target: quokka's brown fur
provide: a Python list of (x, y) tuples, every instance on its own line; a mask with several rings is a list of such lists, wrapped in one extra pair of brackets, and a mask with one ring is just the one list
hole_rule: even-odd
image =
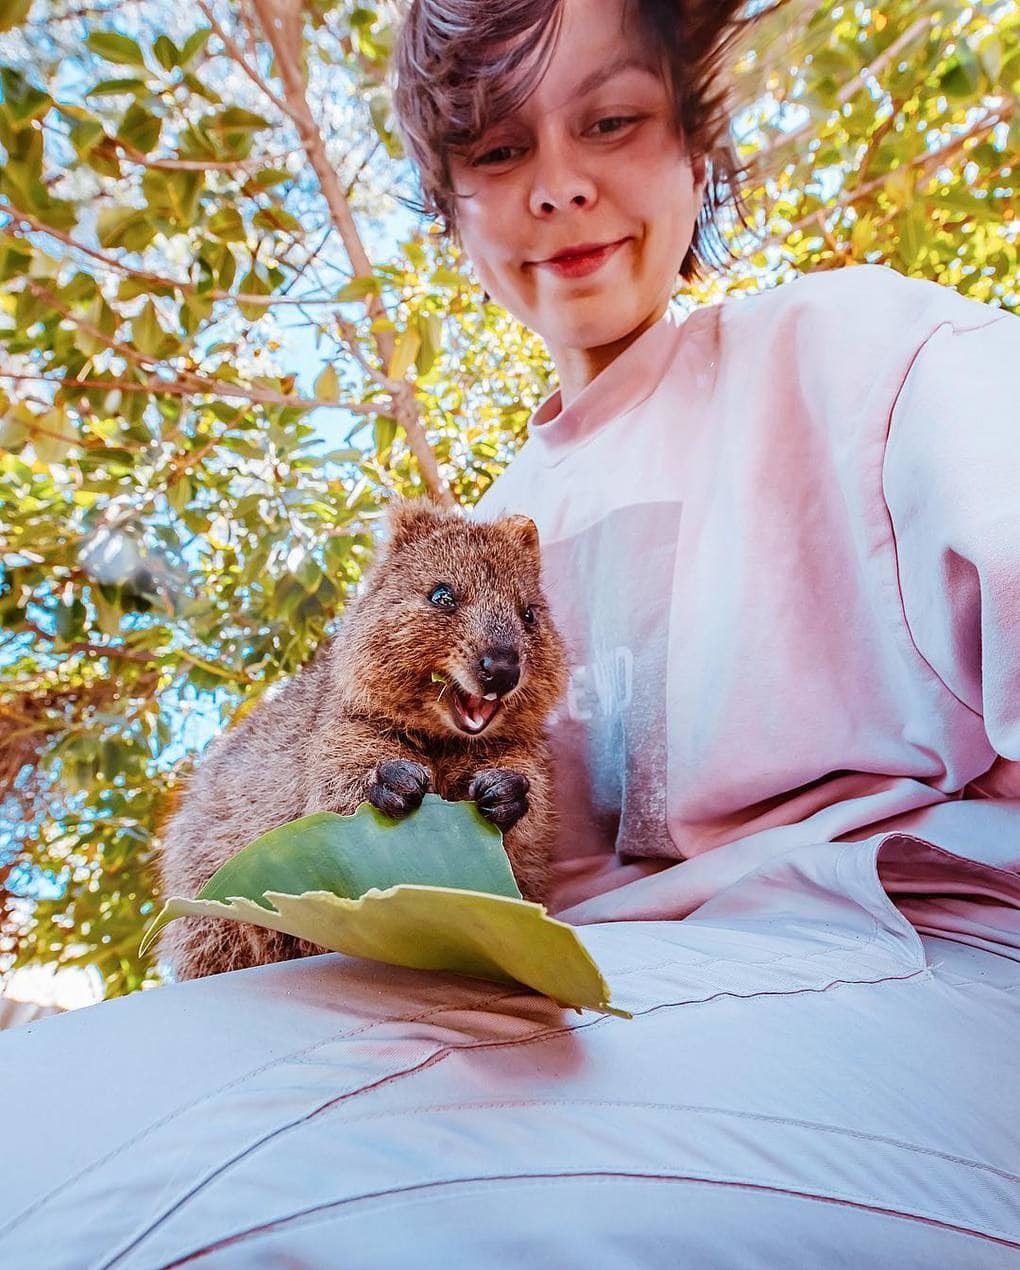
[[(414, 809), (426, 787), (449, 801), (474, 797), (483, 813), (505, 830), (504, 842), (523, 895), (540, 902), (547, 897), (549, 850), (556, 831), (551, 765), (543, 725), (565, 688), (565, 656), (541, 590), (538, 539), (534, 523), (520, 515), (489, 523), (469, 521), (422, 501), (398, 504), (391, 513), (389, 541), (365, 580), (361, 596), (347, 609), (341, 629), (278, 693), (269, 692), (238, 724), (213, 742), (164, 830), (159, 861), (164, 895), (194, 896), (224, 862), (248, 843), (277, 826), (314, 812), (352, 813), (366, 798), (393, 815)], [(180, 980), (322, 952), (319, 946), (247, 923), (188, 917), (171, 922), (159, 939), (158, 953)], [(457, 684), (476, 701), (494, 681), (505, 691), (495, 715), (479, 735), (466, 735), (455, 723), (451, 700)], [(437, 605), (441, 584), (451, 591), (454, 604)], [(514, 653), (519, 659), (519, 682), (511, 687)]]

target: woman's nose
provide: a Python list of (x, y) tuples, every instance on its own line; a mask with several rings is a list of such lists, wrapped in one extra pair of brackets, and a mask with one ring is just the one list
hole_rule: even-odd
[(554, 212), (574, 208), (585, 208), (594, 203), (596, 196), (595, 183), (568, 148), (565, 147), (538, 159), (529, 196), (529, 206), (533, 216), (548, 217)]

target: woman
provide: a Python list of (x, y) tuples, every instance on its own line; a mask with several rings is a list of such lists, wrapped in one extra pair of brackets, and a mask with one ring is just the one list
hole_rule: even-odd
[[(88, 1010), (62, 1021), (62, 1046), (34, 1047), (25, 1027), (3, 1038), (10, 1070), (34, 1074), (46, 1096), (11, 1101), (0, 1247), (3, 1264), (399, 1266), (710, 1267), (1013, 1267), (1020, 1249), (1017, 961), (1020, 956), (1020, 425), (1006, 378), (1020, 360), (1020, 322), (937, 287), (866, 267), (801, 280), (771, 293), (696, 312), (681, 324), (667, 308), (675, 283), (708, 257), (713, 210), (726, 185), (725, 122), (712, 80), (713, 52), (736, 5), (612, 0), (415, 0), (398, 52), (398, 108), (427, 199), (464, 244), (483, 287), (547, 340), (561, 386), (536, 414), (526, 445), (482, 503), (482, 515), (514, 509), (537, 519), (556, 617), (573, 645), (572, 687), (556, 730), (564, 820), (555, 908), (580, 931), (630, 1018), (571, 1014), (526, 991), (333, 956), (288, 961), (104, 1004), (102, 1044), (144, 1077), (133, 1111), (123, 1082), (93, 1082), (84, 1112), (77, 1083), (61, 1078), (89, 1061)], [(41, 1253), (51, 1232), (64, 1232), (73, 1253)]]
[[(959, 982), (961, 1040), (976, 1051), (970, 1081), (980, 1081), (1000, 1015), (980, 1016), (965, 980), (1020, 979), (1020, 414), (1006, 377), (1020, 355), (1020, 321), (940, 287), (869, 266), (820, 275), (678, 319), (667, 307), (677, 284), (711, 259), (713, 221), (736, 177), (717, 71), (739, 7), (630, 0), (415, 0), (398, 49), (398, 113), (428, 207), (461, 243), (483, 288), (546, 341), (560, 386), (533, 416), (526, 445), (480, 503), (481, 515), (523, 511), (540, 525), (548, 593), (573, 655), (571, 690), (555, 731), (563, 819), (555, 909), (571, 923), (668, 921), (681, 947), (696, 925), (785, 936), (789, 991), (905, 976), (902, 995), (874, 990), (836, 1014), (842, 1027), (861, 1008), (876, 1034)], [(906, 1028), (911, 1041), (863, 1056), (844, 1050), (812, 1123), (841, 1134), (889, 1132), (904, 1106), (871, 1097), (866, 1081), (898, 1081), (911, 1108), (892, 1135), (919, 1152), (955, 1148), (977, 1168), (1020, 1158), (955, 1084), (938, 1089), (929, 1048), (954, 1043)], [(827, 1002), (798, 998), (772, 1089), (707, 1094), (771, 1125), (725, 1161), (732, 1184), (752, 1186), (778, 1117), (807, 1114), (804, 1080), (817, 1088), (819, 1056), (803, 1055), (804, 1036), (832, 1023)], [(808, 1178), (774, 1183), (777, 1189), (826, 1193), (856, 1202), (978, 1231), (981, 1222), (963, 1217), (970, 1183), (948, 1183), (956, 1211), (934, 1199), (837, 1182), (839, 1148)], [(755, 1054), (758, 1016), (747, 1006), (730, 1039)], [(776, 983), (745, 965), (740, 992), (774, 992)], [(926, 1131), (958, 1119), (969, 1150)], [(917, 1264), (964, 1264), (947, 1251), (930, 1246)], [(920, 1155), (895, 1171), (916, 1182)], [(1020, 1242), (1016, 1219), (996, 1231)], [(1015, 1103), (1018, 1082), (998, 1072)]]

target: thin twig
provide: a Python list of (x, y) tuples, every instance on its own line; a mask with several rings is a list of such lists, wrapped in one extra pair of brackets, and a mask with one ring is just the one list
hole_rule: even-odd
[(23, 221), (35, 232), (47, 234), (75, 250), (102, 263), (111, 269), (146, 282), (154, 288), (167, 288), (202, 299), (225, 300), (269, 307), (280, 305), (315, 304), (337, 304), (334, 297), (285, 298), (217, 289), (201, 291), (192, 283), (169, 278), (127, 265), (114, 257), (80, 242), (64, 232), (46, 224), (29, 213), (0, 202), (0, 213), (10, 216), (12, 220), (2, 228), (9, 231), (13, 228), (18, 233), (17, 222)]
[[(933, 24), (935, 15), (925, 15), (914, 22), (866, 67), (845, 84), (837, 95), (834, 110), (853, 98), (869, 79), (877, 77), (892, 60), (908, 45)], [(753, 168), (756, 172), (762, 170), (777, 153), (787, 150), (816, 125), (816, 121), (809, 117), (800, 124), (778, 135), (757, 150), (752, 159)]]
[(286, 102), (280, 99), (272, 90), (255, 67), (250, 64), (237, 44), (217, 20), (206, 0), (198, 0), (198, 6), (210, 24), (213, 31), (221, 41), (227, 54), (277, 108), (286, 117), (290, 117), (290, 111)]
[(66, 387), (79, 388), (113, 389), (157, 395), (161, 394), (184, 397), (208, 395), (240, 399), (253, 403), (300, 407), (305, 409), (320, 408), (338, 409), (357, 414), (373, 415), (377, 414), (394, 415), (394, 404), (384, 400), (369, 402), (336, 401), (280, 394), (261, 389), (234, 387), (225, 382), (212, 381), (201, 386), (162, 379), (156, 376), (141, 384), (117, 379), (95, 380), (0, 371), (0, 380), (49, 383)]
[[(98, 645), (88, 641), (74, 641), (62, 646), (58, 651), (62, 654), (69, 655), (78, 652), (84, 652), (100, 656), (106, 656), (148, 664), (157, 659), (157, 653), (132, 650), (116, 646)], [(47, 632), (30, 620), (26, 620), (23, 625), (26, 630), (51, 643), (58, 643), (57, 637)]]

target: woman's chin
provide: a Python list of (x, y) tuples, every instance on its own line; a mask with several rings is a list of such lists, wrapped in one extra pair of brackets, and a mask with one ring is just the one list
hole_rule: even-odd
[(655, 315), (642, 315), (638, 312), (621, 312), (618, 293), (614, 289), (589, 296), (572, 297), (560, 305), (554, 318), (535, 328), (547, 344), (557, 365), (561, 357), (612, 347), (617, 353), (621, 344), (625, 347), (655, 321)]

